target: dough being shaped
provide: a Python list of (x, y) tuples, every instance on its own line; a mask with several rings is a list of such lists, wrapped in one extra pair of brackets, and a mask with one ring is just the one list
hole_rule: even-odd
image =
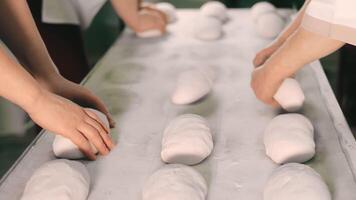
[(274, 96), (274, 98), (281, 106), (281, 107), (287, 111), (292, 112), (299, 110), (303, 105), (305, 98), (304, 94), (299, 84), (295, 79), (291, 78), (286, 78), (283, 82), (278, 90)]
[(164, 162), (169, 163), (176, 163), (190, 165), (194, 165), (199, 163), (209, 156), (213, 149), (213, 137), (210, 129), (205, 119), (198, 115), (192, 114), (185, 114), (178, 117), (171, 121), (164, 131), (162, 141), (162, 146), (161, 157)]
[(171, 3), (165, 2), (159, 2), (161, 3), (157, 3), (155, 6), (158, 10), (162, 11), (167, 17), (168, 23), (173, 23), (177, 20), (176, 9)]
[(151, 175), (144, 184), (142, 196), (142, 200), (205, 200), (207, 195), (208, 189), (207, 184), (205, 180), (194, 168), (182, 165), (176, 164), (170, 164), (172, 165), (167, 165), (161, 168)]
[(150, 38), (159, 37), (163, 35), (163, 33), (159, 30), (149, 30), (145, 31), (136, 33), (137, 36), (141, 38)]
[(218, 1), (209, 1), (202, 5), (200, 9), (202, 15), (205, 16), (209, 17), (213, 17), (223, 22), (227, 21), (228, 18), (227, 14), (227, 10), (226, 6), (222, 3)]
[(44, 164), (38, 169), (36, 170), (27, 183), (21, 199), (22, 200), (43, 200), (47, 199), (56, 200), (86, 200), (89, 192), (90, 182), (90, 177), (88, 172), (86, 168), (82, 163), (75, 161), (71, 161), (63, 159), (56, 160), (50, 161)]
[(256, 28), (257, 32), (261, 37), (269, 39), (277, 37), (281, 32), (284, 28), (286, 23), (282, 17), (276, 13), (272, 12), (269, 13), (261, 14), (257, 21)]
[(193, 103), (199, 100), (205, 96), (211, 91), (215, 77), (215, 72), (210, 68), (209, 67), (202, 69), (193, 69), (182, 72), (178, 77), (175, 90), (172, 95), (171, 99), (174, 104), (180, 105)]
[[(85, 156), (73, 142), (69, 139), (57, 134), (54, 140), (52, 145), (53, 151), (56, 157), (62, 158), (73, 159), (77, 159), (84, 158)], [(107, 117), (102, 113), (96, 110), (88, 108), (90, 110), (96, 114), (101, 120), (104, 124), (105, 126), (109, 128), (109, 123)], [(92, 149), (95, 154), (97, 154), (98, 150), (91, 144)]]
[(307, 118), (300, 114), (296, 114), (283, 114), (278, 116), (273, 119), (267, 127), (264, 133), (264, 143), (267, 155), (275, 162), (279, 164), (294, 162), (302, 163), (307, 161), (311, 159), (315, 154), (314, 129), (312, 124)]
[(258, 22), (257, 21), (262, 14), (264, 14), (272, 12), (276, 12), (276, 9), (274, 5), (268, 2), (262, 1), (264, 2), (259, 2), (254, 4), (251, 8), (251, 15), (254, 22)]
[(195, 28), (195, 37), (198, 39), (206, 41), (216, 40), (222, 37), (222, 23), (218, 19), (210, 17), (203, 16), (199, 16)]
[(278, 168), (273, 172), (266, 185), (264, 191), (264, 200), (331, 200), (331, 196), (328, 188), (322, 178), (318, 173), (308, 166), (301, 164), (294, 163), (290, 163), (282, 166)]

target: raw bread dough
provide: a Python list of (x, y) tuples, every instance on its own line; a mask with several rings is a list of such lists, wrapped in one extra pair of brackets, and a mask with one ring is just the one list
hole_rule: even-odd
[(272, 13), (276, 12), (276, 9), (274, 5), (268, 2), (264, 2), (259, 2), (255, 4), (251, 7), (251, 15), (254, 22), (258, 22), (257, 21), (263, 13), (264, 14), (272, 12)]
[(194, 165), (199, 163), (203, 160), (210, 155), (213, 149), (213, 137), (210, 129), (205, 119), (198, 115), (192, 114), (185, 114), (178, 117), (171, 121), (164, 131), (162, 141), (162, 146), (161, 157), (164, 162), (169, 163), (176, 163), (190, 165)]
[[(53, 151), (56, 157), (62, 158), (73, 159), (78, 159), (86, 157), (84, 155), (74, 143), (69, 139), (57, 134), (54, 140), (52, 145)], [(105, 126), (109, 128), (109, 123), (105, 115), (102, 113), (96, 110), (88, 108), (90, 110), (96, 114), (101, 120), (104, 124)], [(94, 154), (98, 153), (98, 150), (91, 144)]]
[(228, 18), (227, 14), (227, 10), (226, 6), (222, 3), (218, 1), (209, 1), (202, 5), (200, 9), (202, 15), (205, 16), (209, 17), (213, 17), (221, 21), (221, 22), (225, 22)]
[(266, 185), (264, 191), (264, 200), (331, 200), (331, 196), (327, 186), (320, 175), (310, 167), (302, 164), (292, 163), (281, 166), (273, 172)]
[(150, 38), (159, 37), (163, 35), (163, 33), (159, 30), (149, 30), (145, 31), (136, 33), (137, 36), (141, 38)]
[(261, 37), (269, 39), (277, 37), (281, 32), (284, 28), (286, 23), (285, 22), (283, 18), (278, 14), (274, 12), (271, 12), (267, 13), (261, 14), (257, 21), (256, 28), (257, 32)]
[(215, 18), (203, 16), (199, 16), (195, 26), (195, 37), (198, 39), (206, 41), (216, 40), (222, 37), (222, 22)]
[(215, 77), (215, 72), (211, 68), (207, 67), (205, 68), (197, 69), (193, 69), (182, 72), (179, 76), (177, 80), (175, 91), (172, 95), (171, 99), (174, 104), (180, 105), (193, 103), (199, 100), (205, 96), (211, 91)]
[(143, 196), (142, 200), (205, 200), (208, 192), (207, 184), (205, 180), (194, 168), (182, 165), (176, 164), (170, 164), (172, 165), (167, 165), (161, 168), (148, 178), (143, 188)]
[(44, 200), (48, 199), (55, 200), (86, 200), (89, 192), (90, 182), (90, 177), (88, 172), (86, 168), (82, 163), (75, 161), (71, 161), (63, 159), (56, 160), (50, 161), (44, 164), (38, 169), (36, 170), (27, 183), (21, 200)]
[(295, 79), (291, 78), (286, 78), (283, 82), (279, 88), (274, 96), (274, 98), (282, 107), (284, 109), (287, 111), (292, 112), (299, 110), (303, 105), (305, 98), (304, 94), (299, 84)]
[(165, 2), (160, 2), (155, 5), (156, 8), (166, 14), (167, 18), (169, 23), (174, 23), (177, 19), (176, 13), (176, 9), (171, 3)]
[(311, 159), (315, 154), (314, 129), (312, 124), (307, 118), (300, 114), (296, 114), (283, 114), (278, 116), (273, 119), (267, 127), (264, 133), (264, 142), (267, 155), (274, 161), (279, 164), (285, 163), (294, 162), (302, 163)]

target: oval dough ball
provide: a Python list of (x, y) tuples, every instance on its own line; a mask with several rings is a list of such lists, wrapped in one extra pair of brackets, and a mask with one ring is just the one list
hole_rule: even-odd
[(160, 2), (155, 5), (156, 8), (166, 14), (168, 22), (170, 23), (174, 23), (177, 19), (176, 13), (176, 9), (171, 3), (165, 2)]
[(38, 169), (36, 170), (27, 183), (21, 200), (42, 200), (46, 199), (57, 200), (86, 200), (89, 192), (90, 182), (90, 177), (88, 172), (86, 168), (82, 163), (75, 161), (71, 161), (63, 159), (58, 160), (50, 161), (44, 164)]
[[(54, 140), (52, 145), (53, 151), (56, 157), (62, 158), (73, 159), (77, 159), (84, 158), (85, 156), (73, 142), (69, 139), (57, 134)], [(96, 114), (101, 120), (104, 124), (105, 126), (109, 128), (109, 123), (107, 117), (102, 113), (96, 110), (88, 108), (90, 110)], [(98, 153), (98, 150), (91, 144), (93, 152), (96, 154)]]
[(228, 18), (227, 14), (227, 10), (226, 6), (222, 3), (218, 1), (209, 1), (202, 5), (200, 9), (202, 15), (205, 16), (209, 17), (213, 17), (221, 21), (221, 22), (225, 22)]
[(207, 184), (204, 178), (195, 170), (191, 167), (186, 166), (182, 165), (174, 164), (172, 165), (167, 165), (158, 170), (152, 175), (148, 178), (144, 185), (143, 190), (143, 196), (142, 200), (205, 200), (208, 192)]
[(174, 91), (171, 98), (172, 102), (179, 105), (188, 104), (193, 103), (199, 100), (205, 96), (211, 91), (213, 84), (215, 72), (207, 68), (203, 69), (193, 69), (182, 72), (178, 77), (175, 90)]
[(331, 196), (329, 190), (327, 186), (320, 175), (315, 171), (311, 168), (305, 165), (301, 164), (294, 163), (290, 163), (282, 166), (278, 168), (273, 172), (266, 185), (264, 191), (264, 200), (331, 200)]
[(251, 15), (254, 22), (258, 22), (257, 21), (260, 16), (260, 15), (272, 12), (276, 12), (276, 9), (274, 5), (268, 2), (262, 1), (264, 2), (259, 2), (255, 4), (251, 7)]
[(303, 105), (305, 98), (304, 94), (299, 84), (295, 79), (291, 78), (286, 78), (283, 82), (278, 90), (274, 96), (274, 98), (281, 106), (281, 107), (287, 111), (292, 112), (299, 110)]
[(276, 13), (265, 13), (267, 14), (263, 14), (258, 18), (256, 26), (257, 33), (262, 37), (264, 38), (271, 39), (277, 37), (283, 30), (285, 26), (285, 22), (283, 18)]
[(215, 18), (201, 16), (200, 18), (199, 16), (195, 27), (195, 37), (200, 40), (207, 41), (216, 40), (222, 37), (222, 22)]
[(267, 127), (264, 133), (264, 142), (267, 156), (269, 156), (272, 160), (278, 164), (293, 162), (303, 163), (311, 159), (315, 154), (314, 129), (311, 123), (307, 118), (302, 115), (298, 114), (283, 114), (274, 118)]
[(161, 157), (164, 162), (169, 163), (176, 163), (190, 165), (194, 165), (199, 163), (209, 156), (213, 149), (213, 137), (210, 129), (205, 119), (198, 115), (190, 114), (186, 114), (178, 117), (171, 121), (164, 131), (162, 141), (162, 146)]

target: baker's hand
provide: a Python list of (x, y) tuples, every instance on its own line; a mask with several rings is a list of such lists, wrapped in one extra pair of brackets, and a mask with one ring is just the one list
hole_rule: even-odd
[(277, 51), (279, 47), (284, 43), (276, 41), (274, 42), (265, 48), (259, 51), (256, 55), (253, 61), (253, 64), (255, 68), (260, 66), (264, 64), (267, 59), (276, 51)]
[(88, 89), (78, 84), (72, 82), (68, 80), (57, 74), (52, 74), (42, 79), (38, 80), (42, 87), (49, 91), (54, 93), (65, 98), (84, 105), (88, 107), (96, 108), (97, 109), (106, 115), (109, 122), (111, 128), (115, 127), (115, 123), (110, 114), (107, 108), (103, 102)]
[(160, 10), (156, 8), (155, 8), (154, 4), (153, 6), (151, 5), (147, 5), (149, 6), (142, 6), (141, 10), (143, 11), (147, 11), (152, 13), (153, 14), (158, 16), (162, 19), (164, 20), (166, 26), (168, 23), (168, 17), (165, 13)]
[(141, 9), (143, 10), (139, 11), (138, 17), (138, 21), (136, 26), (134, 27), (134, 31), (138, 33), (150, 30), (159, 30), (163, 33), (165, 32), (167, 23), (166, 24), (166, 19), (160, 14), (156, 11), (152, 11), (151, 9)]
[(96, 114), (87, 109), (84, 109), (76, 104), (66, 99), (45, 90), (44, 89), (34, 103), (26, 110), (34, 122), (35, 122), (43, 128), (52, 132), (63, 136), (70, 139), (73, 143), (77, 145), (82, 152), (90, 159), (94, 160), (96, 157), (92, 150), (90, 143), (92, 143), (102, 155), (107, 155), (114, 145), (109, 135), (109, 130), (101, 121)]
[(278, 107), (279, 105), (274, 99), (273, 97), (282, 83), (283, 78), (278, 76), (279, 75), (275, 73), (270, 69), (264, 66), (260, 66), (260, 67), (254, 69), (252, 73), (251, 80), (251, 87), (253, 90), (257, 98), (263, 102), (274, 107)]

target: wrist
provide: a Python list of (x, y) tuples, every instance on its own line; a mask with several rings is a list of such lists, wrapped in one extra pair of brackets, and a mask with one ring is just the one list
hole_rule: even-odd
[(20, 103), (19, 106), (23, 109), (30, 115), (34, 112), (35, 112), (37, 108), (40, 103), (39, 103), (41, 100), (45, 95), (45, 90), (41, 89), (43, 88), (37, 87), (39, 88), (34, 91), (30, 92), (25, 96), (27, 97), (23, 99), (23, 103)]

